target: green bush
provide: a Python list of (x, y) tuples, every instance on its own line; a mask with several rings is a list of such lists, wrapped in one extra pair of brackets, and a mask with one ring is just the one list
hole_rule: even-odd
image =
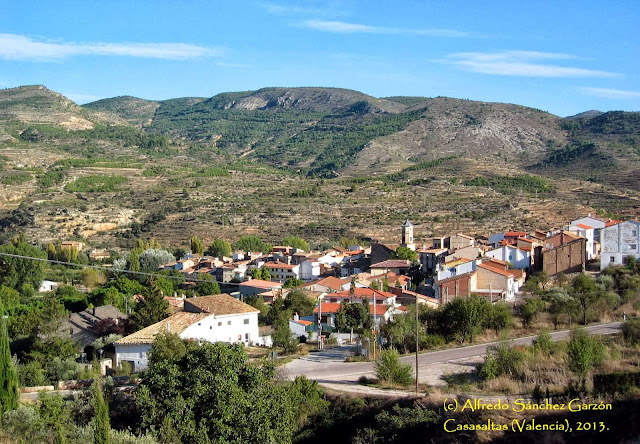
[(111, 176), (90, 176), (80, 177), (75, 181), (70, 183), (65, 186), (65, 190), (69, 192), (107, 192), (116, 191), (119, 184), (125, 183), (127, 179), (121, 176), (109, 175)]
[(520, 377), (522, 366), (525, 359), (525, 352), (511, 347), (506, 343), (503, 342), (496, 346), (489, 348), (485, 357), (484, 362), (476, 366), (476, 371), (480, 378), (484, 380), (492, 379), (502, 375), (507, 375), (513, 377)]
[(410, 364), (403, 364), (400, 360), (400, 356), (397, 350), (392, 348), (393, 349), (381, 350), (378, 358), (374, 364), (374, 371), (379, 380), (404, 386), (410, 385), (413, 381), (412, 368)]
[(640, 343), (640, 318), (633, 318), (635, 319), (630, 319), (626, 321), (623, 325), (622, 329), (624, 338), (628, 343), (634, 345)]
[(30, 181), (32, 178), (31, 174), (25, 173), (19, 173), (17, 174), (11, 175), (0, 178), (0, 183), (7, 185), (15, 185), (24, 183)]
[(556, 345), (551, 336), (549, 332), (543, 329), (533, 341), (533, 347), (534, 351), (549, 355), (556, 349)]

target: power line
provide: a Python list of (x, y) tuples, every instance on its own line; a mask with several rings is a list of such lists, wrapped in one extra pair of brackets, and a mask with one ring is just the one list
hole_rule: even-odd
[(47, 259), (7, 253), (0, 253), (0, 256), (4, 256), (23, 259), (26, 259), (43, 262), (84, 268), (108, 271), (115, 273), (125, 273), (135, 275), (154, 277), (158, 277), (189, 281), (190, 282), (202, 282), (211, 283), (215, 282), (219, 284), (237, 286), (241, 283), (223, 282), (215, 280), (208, 280), (183, 276), (167, 275), (163, 274), (128, 270), (116, 270), (111, 267), (107, 267), (95, 265), (81, 264), (70, 262)]

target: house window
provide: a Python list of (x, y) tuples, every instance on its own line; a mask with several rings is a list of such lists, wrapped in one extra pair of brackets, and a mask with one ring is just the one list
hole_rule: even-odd
[(250, 320), (247, 318), (248, 319), (244, 319), (244, 324), (249, 324)]
[(637, 236), (637, 230), (632, 230), (632, 236), (635, 237)]
[(219, 321), (218, 324), (218, 326), (222, 326), (222, 321)]
[(239, 333), (238, 338), (239, 341), (242, 340), (242, 334), (240, 334)]
[(614, 256), (610, 256), (610, 263), (615, 263), (615, 258)]
[(200, 321), (197, 325), (200, 326), (201, 326), (201, 325)]
[(249, 338), (249, 333), (245, 333), (245, 340), (248, 340)]
[(231, 321), (230, 319), (227, 323), (227, 325), (231, 325)]
[(210, 330), (212, 330), (213, 326), (210, 326)]
[(637, 249), (637, 244), (630, 244), (629, 247), (630, 249), (635, 250)]

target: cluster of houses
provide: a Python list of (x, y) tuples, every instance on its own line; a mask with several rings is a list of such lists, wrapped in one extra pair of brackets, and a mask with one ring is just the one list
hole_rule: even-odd
[[(230, 257), (215, 258), (190, 254), (173, 263), (161, 265), (161, 269), (174, 269), (193, 279), (208, 274), (234, 291), (224, 294), (204, 297), (166, 296), (174, 311), (173, 316), (115, 342), (117, 365), (127, 360), (137, 371), (147, 366), (147, 356), (155, 335), (162, 331), (174, 332), (186, 340), (235, 342), (266, 346), (271, 344), (268, 331), (258, 325), (258, 310), (244, 302), (259, 296), (269, 305), (276, 297), (285, 297), (292, 289), (282, 285), (292, 278), (299, 284), (296, 289), (304, 292), (317, 305), (312, 316), (294, 315), (290, 322), (291, 332), (297, 336), (309, 336), (321, 326), (323, 332), (335, 331), (336, 316), (342, 301), (357, 302), (368, 301), (375, 324), (380, 325), (406, 312), (406, 306), (418, 302), (435, 308), (458, 297), (474, 294), (485, 297), (492, 302), (514, 300), (528, 275), (543, 271), (549, 276), (582, 272), (590, 261), (600, 260), (600, 268), (621, 264), (631, 255), (640, 259), (640, 221), (601, 220), (589, 214), (558, 229), (528, 232), (516, 231), (473, 237), (460, 233), (434, 238), (431, 245), (416, 249), (413, 234), (414, 227), (408, 219), (401, 226), (401, 244), (374, 243), (369, 247), (333, 248), (323, 252), (308, 252), (286, 246), (274, 247), (272, 253), (236, 252)], [(395, 258), (397, 247), (404, 247), (416, 252), (417, 262)], [(254, 279), (250, 277), (254, 268), (268, 270), (272, 280)], [(415, 288), (410, 275), (427, 276), (426, 285)]]

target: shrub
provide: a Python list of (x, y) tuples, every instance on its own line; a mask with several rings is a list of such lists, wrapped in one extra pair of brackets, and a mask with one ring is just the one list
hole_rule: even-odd
[(576, 374), (584, 379), (587, 372), (594, 366), (602, 362), (604, 355), (604, 345), (596, 338), (592, 337), (589, 333), (581, 329), (572, 331), (570, 340), (567, 347), (567, 352), (566, 361), (569, 369)]
[(634, 319), (630, 319), (625, 322), (622, 329), (624, 338), (628, 343), (634, 345), (640, 343), (640, 318), (636, 318)]
[(556, 345), (548, 331), (542, 330), (533, 342), (533, 347), (534, 351), (549, 355), (556, 349)]
[(403, 364), (400, 360), (400, 355), (396, 349), (388, 349), (386, 350), (381, 350), (378, 358), (374, 364), (374, 370), (375, 374), (381, 381), (406, 386), (410, 385), (413, 381), (412, 372), (412, 368), (410, 364)]
[(489, 380), (504, 375), (512, 377), (520, 377), (522, 367), (525, 357), (525, 353), (521, 350), (511, 347), (507, 343), (502, 343), (497, 346), (491, 347), (487, 350), (487, 355), (482, 363), (477, 366), (476, 370), (479, 376), (484, 380)]

